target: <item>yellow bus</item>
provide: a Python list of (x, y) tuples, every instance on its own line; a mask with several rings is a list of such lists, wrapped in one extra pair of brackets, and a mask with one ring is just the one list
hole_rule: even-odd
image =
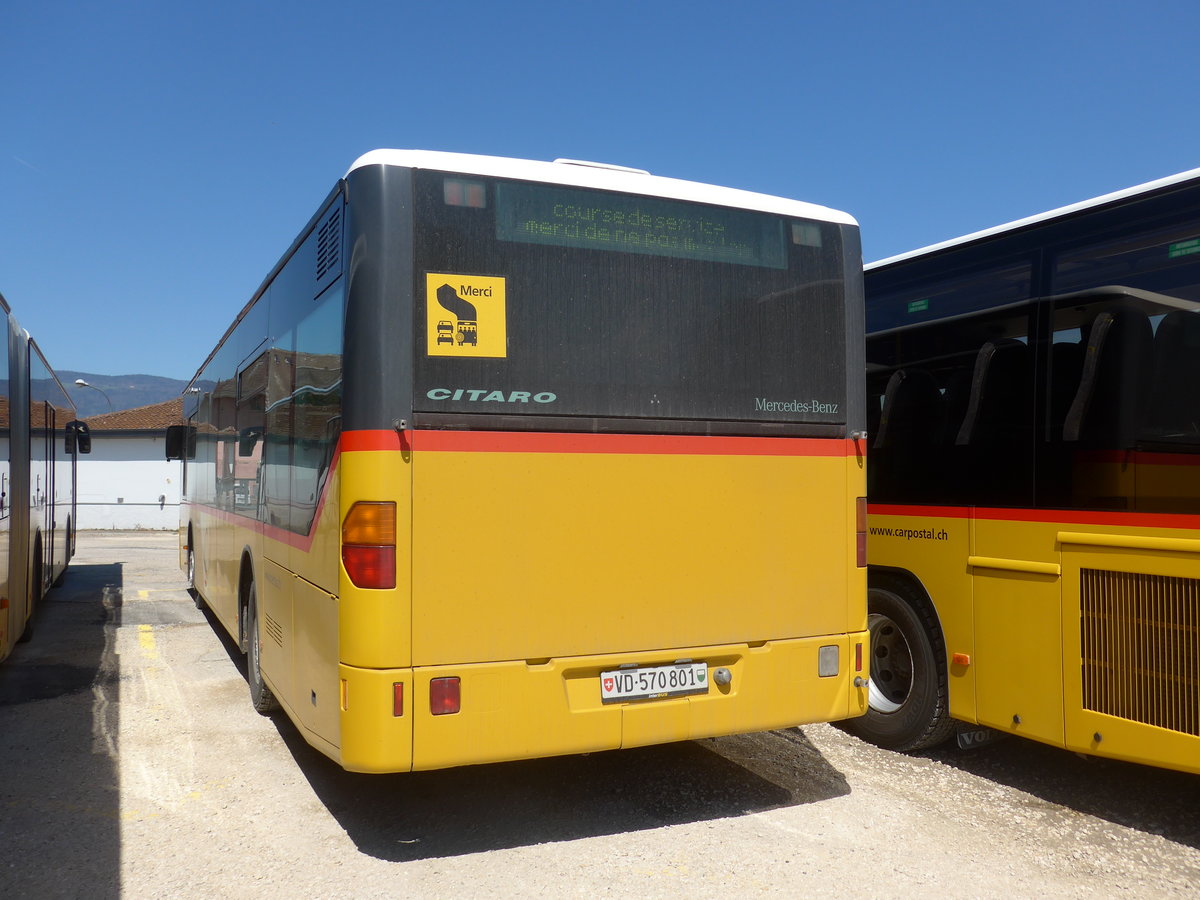
[(86, 424), (76, 419), (75, 404), (31, 336), (18, 323), (4, 297), (0, 295), (0, 662), (9, 656), (18, 642), (28, 641), (33, 635), (37, 611), (50, 587), (61, 582), (75, 550), (76, 494), (76, 454), (90, 452), (90, 433)]
[(870, 711), (848, 727), (880, 745), (904, 750), (931, 746), (960, 728), (960, 744), (993, 729), (1085, 753), (1200, 773), (1200, 169), (867, 266), (867, 393), (872, 436), (869, 500)]
[(595, 164), (527, 161), (424, 151), (380, 150), (355, 161), (201, 366), (185, 395), (187, 424), (171, 432), (168, 456), (185, 458), (180, 560), (198, 597), (247, 653), (252, 701), (261, 712), (280, 705), (307, 741), (350, 771), (394, 772), (628, 747), (847, 718), (866, 710), (865, 500), (861, 277), (858, 228), (849, 216), (813, 205)]

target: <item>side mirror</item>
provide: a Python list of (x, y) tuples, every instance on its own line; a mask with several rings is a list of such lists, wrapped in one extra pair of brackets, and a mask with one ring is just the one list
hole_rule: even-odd
[(65, 445), (65, 451), (69, 454), (89, 454), (91, 450), (90, 428), (85, 422), (78, 420), (72, 420), (66, 424)]
[(187, 425), (174, 425), (168, 427), (166, 431), (165, 454), (167, 460), (182, 459), (195, 459), (196, 431), (195, 426)]

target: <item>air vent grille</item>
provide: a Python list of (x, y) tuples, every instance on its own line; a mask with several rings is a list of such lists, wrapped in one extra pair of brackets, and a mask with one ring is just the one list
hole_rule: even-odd
[(341, 261), (340, 253), (341, 247), (341, 206), (335, 206), (319, 227), (317, 236), (316, 279), (319, 285), (327, 278), (340, 273)]
[(1186, 734), (1200, 736), (1200, 580), (1184, 578), (1087, 569), (1081, 570), (1081, 604), (1083, 704), (1086, 709)]
[(263, 621), (264, 631), (278, 646), (283, 647), (283, 629), (280, 623), (274, 619), (269, 615), (264, 614)]

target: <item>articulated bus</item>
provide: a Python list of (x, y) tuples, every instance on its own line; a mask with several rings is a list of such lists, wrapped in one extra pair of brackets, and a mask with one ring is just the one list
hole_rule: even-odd
[(928, 747), (958, 730), (967, 742), (993, 729), (1088, 754), (1200, 773), (1200, 169), (867, 266), (867, 393), (872, 435), (869, 506), (870, 711), (849, 727), (876, 743), (899, 749)]
[(36, 610), (48, 588), (60, 580), (75, 553), (76, 454), (91, 451), (87, 425), (76, 420), (72, 401), (32, 338), (19, 326), (4, 298), (0, 296), (0, 457), (0, 661), (8, 656), (17, 642), (31, 638)]
[(602, 750), (843, 719), (866, 709), (865, 488), (860, 244), (853, 218), (813, 205), (595, 164), (527, 161), (435, 152), (387, 150), (362, 156), (330, 193), (197, 372), (185, 395), (186, 423), (169, 434), (168, 456), (185, 458), (179, 559), (197, 595), (246, 653), (254, 707), (282, 707), (308, 742), (350, 771), (393, 772)]

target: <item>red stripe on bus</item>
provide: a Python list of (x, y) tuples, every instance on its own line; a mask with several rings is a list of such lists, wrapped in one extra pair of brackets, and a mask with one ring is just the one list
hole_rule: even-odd
[[(856, 454), (855, 442), (847, 439), (761, 438), (701, 436), (506, 432), (405, 431), (404, 442), (415, 442), (422, 450), (442, 452), (529, 452), (642, 454), (840, 457)], [(399, 431), (381, 430), (344, 431), (340, 436), (308, 532), (299, 534), (240, 513), (193, 501), (185, 501), (189, 505), (202, 508), (220, 519), (251, 529), (266, 537), (306, 552), (311, 548), (317, 524), (325, 507), (329, 489), (343, 451), (399, 451), (404, 449)]]
[[(321, 491), (308, 532), (301, 534), (259, 520), (250, 516), (206, 504), (191, 502), (187, 505), (199, 506), (219, 518), (231, 523), (253, 530), (265, 537), (305, 552), (309, 551), (315, 538), (315, 531), (325, 507), (331, 485), (338, 467), (346, 435), (339, 436)], [(350, 434), (384, 435), (389, 434), (395, 436), (395, 432), (351, 432)]]
[(206, 504), (190, 501), (186, 505), (202, 509), (209, 514), (228, 523), (246, 528), (268, 538), (305, 552), (310, 551), (315, 535), (315, 528), (325, 504), (325, 492), (323, 491), (308, 534), (299, 534), (280, 527), (260, 521), (250, 516)]
[[(403, 449), (400, 438), (400, 433), (394, 430), (360, 430), (356, 431), (345, 431), (340, 436), (338, 446), (339, 451), (398, 451)], [(404, 434), (410, 435), (411, 431)]]
[(868, 504), (869, 515), (974, 519), (979, 520), (1021, 522), (1044, 524), (1053, 523), (1068, 525), (1115, 526), (1149, 528), (1194, 529), (1200, 528), (1200, 515), (1188, 514), (1123, 512), (1081, 510), (992, 508)]

